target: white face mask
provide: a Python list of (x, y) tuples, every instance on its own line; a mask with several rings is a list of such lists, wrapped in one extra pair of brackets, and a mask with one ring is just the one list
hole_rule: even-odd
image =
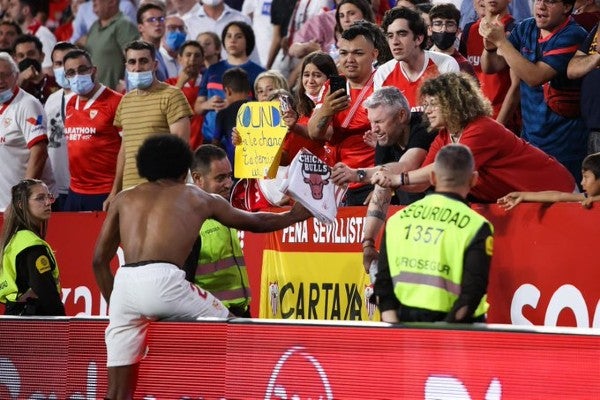
[(224, 1), (222, 0), (202, 0), (202, 4), (208, 6), (216, 6), (222, 3)]

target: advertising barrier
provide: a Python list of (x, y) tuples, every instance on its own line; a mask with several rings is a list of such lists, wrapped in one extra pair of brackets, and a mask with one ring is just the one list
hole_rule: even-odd
[[(600, 205), (588, 211), (576, 203), (551, 205), (523, 204), (508, 212), (495, 205), (473, 205), (473, 208), (488, 218), (495, 227), (494, 246), (488, 289), (489, 314), (487, 322), (524, 325), (600, 327), (600, 298), (597, 286), (600, 276), (594, 249), (600, 233)], [(362, 266), (361, 240), (365, 209), (360, 207), (339, 208), (335, 224), (325, 225), (313, 219), (299, 223), (268, 235), (263, 257), (260, 316), (269, 318), (332, 319), (369, 320), (372, 313), (366, 301), (369, 279)], [(398, 207), (391, 207), (388, 216), (397, 211)], [(274, 304), (280, 307), (274, 311)]]
[[(376, 323), (285, 321), (236, 319), (229, 321), (202, 321), (190, 323), (157, 322), (150, 325), (146, 358), (142, 360), (136, 399), (205, 399), (404, 399), (503, 400), (530, 398), (545, 399), (593, 399), (600, 393), (600, 331), (587, 329), (555, 329), (507, 331), (497, 326), (457, 327), (436, 328), (436, 324), (405, 327)], [(8, 400), (39, 399), (61, 399), (78, 400), (103, 398), (107, 386), (103, 335), (107, 322), (104, 318), (90, 319), (75, 318), (37, 319), (0, 318), (0, 336), (20, 339), (0, 341), (0, 398)]]
[[(600, 297), (597, 287), (600, 276), (595, 248), (600, 232), (600, 205), (587, 210), (574, 203), (549, 205), (523, 204), (507, 213), (495, 205), (473, 205), (475, 209), (487, 217), (495, 226), (495, 246), (488, 289), (490, 308), (487, 322), (526, 325), (600, 327)], [(369, 279), (362, 269), (360, 242), (366, 209), (362, 207), (340, 208), (335, 224), (325, 225), (311, 219), (271, 234), (240, 233), (254, 297), (251, 305), (252, 315), (273, 318), (371, 320), (377, 320), (378, 315), (364, 305)], [(60, 268), (64, 302), (69, 316), (107, 316), (107, 307), (96, 285), (91, 264), (94, 245), (104, 217), (104, 213), (55, 213), (50, 220), (47, 240), (55, 251)], [(119, 263), (116, 257), (112, 265), (115, 271)], [(399, 209), (392, 206), (390, 214)]]

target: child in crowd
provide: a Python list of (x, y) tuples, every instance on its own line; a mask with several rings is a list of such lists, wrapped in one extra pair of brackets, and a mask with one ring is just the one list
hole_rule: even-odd
[(527, 192), (512, 192), (496, 201), (507, 211), (524, 201), (527, 202), (580, 202), (584, 208), (591, 208), (593, 201), (600, 201), (600, 153), (596, 153), (587, 156), (582, 163), (582, 179), (581, 183), (584, 193), (571, 193), (555, 191)]
[(254, 91), (257, 101), (269, 101), (272, 92), (279, 89), (282, 89), (289, 92), (289, 88), (285, 78), (279, 71), (275, 70), (267, 70), (267, 71), (260, 73), (257, 77), (254, 84)]
[(225, 149), (232, 166), (234, 165), (234, 146), (232, 142), (232, 131), (235, 127), (238, 112), (242, 105), (250, 100), (248, 96), (251, 90), (248, 75), (243, 69), (237, 67), (227, 70), (223, 75), (222, 82), (227, 106), (218, 112), (216, 118), (216, 123), (215, 136), (212, 143)]

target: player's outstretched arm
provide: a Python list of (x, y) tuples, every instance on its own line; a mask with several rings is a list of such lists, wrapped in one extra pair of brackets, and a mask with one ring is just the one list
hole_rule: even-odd
[(230, 227), (242, 230), (247, 230), (253, 232), (270, 232), (282, 229), (295, 223), (308, 219), (312, 214), (303, 206), (299, 203), (295, 203), (291, 209), (280, 213), (266, 212), (249, 212), (240, 210), (230, 205), (226, 200), (219, 196), (211, 196), (210, 206), (214, 214), (209, 217), (215, 219), (223, 224)]

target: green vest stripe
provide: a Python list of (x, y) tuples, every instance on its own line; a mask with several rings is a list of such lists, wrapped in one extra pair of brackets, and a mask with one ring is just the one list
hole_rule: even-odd
[(426, 285), (441, 289), (451, 293), (458, 297), (461, 291), (461, 285), (453, 282), (440, 276), (423, 275), (423, 274), (408, 272), (402, 272), (399, 276), (395, 276), (393, 279), (394, 286), (398, 283), (404, 283)]

